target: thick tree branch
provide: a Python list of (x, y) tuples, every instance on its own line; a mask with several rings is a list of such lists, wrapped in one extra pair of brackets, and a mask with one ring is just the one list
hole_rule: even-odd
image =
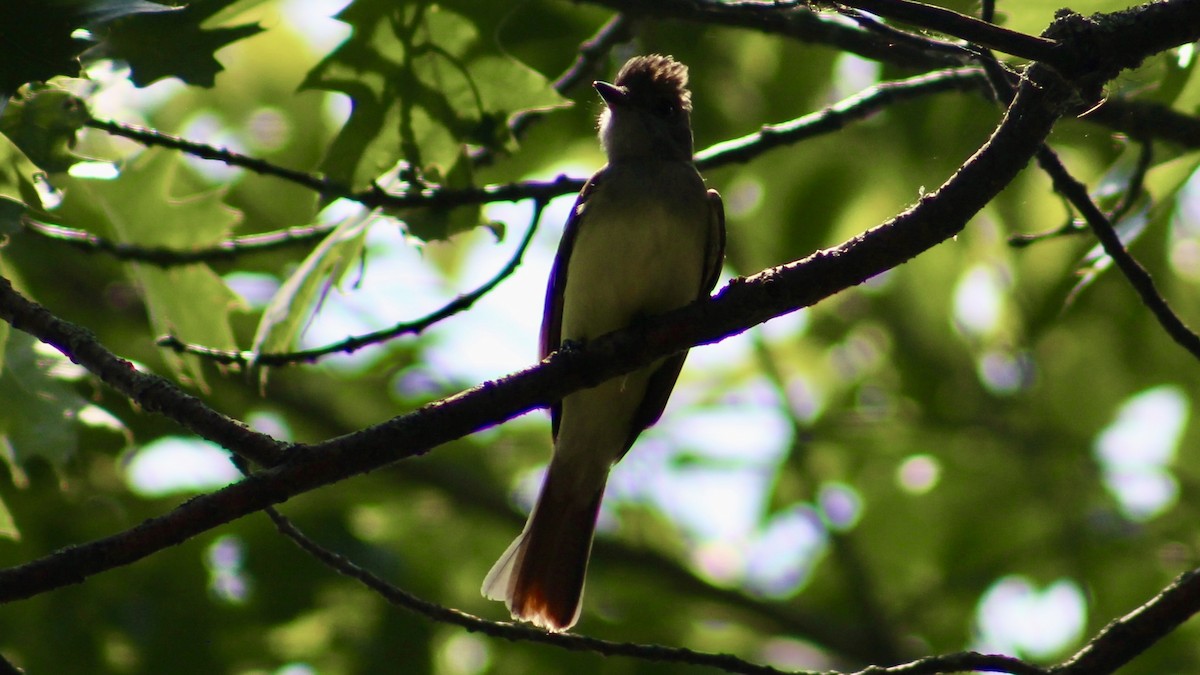
[(1132, 612), (1112, 622), (1083, 648), (1060, 666), (1050, 671), (1056, 675), (1100, 675), (1114, 672), (1200, 611), (1200, 568), (1180, 575), (1174, 582), (1153, 598)]

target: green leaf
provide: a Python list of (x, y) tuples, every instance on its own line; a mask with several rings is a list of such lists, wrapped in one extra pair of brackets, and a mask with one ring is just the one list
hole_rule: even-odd
[[(241, 215), (223, 203), (224, 190), (220, 189), (178, 197), (172, 194), (180, 164), (178, 155), (150, 149), (125, 167), (119, 180), (110, 181), (72, 180), (64, 187), (73, 206), (78, 208), (84, 199), (117, 241), (144, 247), (163, 247), (182, 250), (212, 246), (228, 238)], [(160, 334), (172, 334), (183, 340), (220, 349), (234, 349), (235, 342), (230, 322), (230, 313), (243, 307), (240, 300), (207, 264), (191, 264), (163, 269), (141, 264), (131, 264), (130, 270), (144, 296), (154, 331)], [(179, 378), (191, 379), (203, 388), (204, 379), (199, 361), (193, 356), (167, 352), (164, 356)]]
[(79, 432), (78, 413), (88, 404), (64, 375), (76, 367), (60, 354), (43, 345), (24, 332), (18, 331), (11, 334), (5, 346), (4, 367), (0, 374), (0, 443), (6, 443), (12, 450), (11, 461), (20, 466), (33, 457), (41, 457), (60, 468), (75, 454)]
[(1153, 167), (1146, 174), (1144, 184), (1156, 204), (1169, 208), (1173, 207), (1173, 201), (1179, 191), (1200, 166), (1200, 152), (1191, 152)]
[(430, 3), (415, 3), (396, 11), (394, 3), (370, 0), (351, 4), (336, 17), (354, 28), (353, 35), (310, 72), (301, 88), (343, 92), (355, 101), (350, 118), (331, 147), (321, 169), (332, 178), (353, 185), (365, 185), (396, 166), (397, 160), (413, 174), (405, 177), (416, 183), (429, 180), (429, 176), (454, 174), (457, 165), (465, 160), (463, 142), (498, 149), (512, 145), (505, 121), (519, 110), (568, 105), (543, 76), (508, 56), (494, 53), (491, 40), (481, 40), (477, 28), (464, 16)]
[(362, 210), (343, 220), (300, 265), (276, 293), (265, 310), (256, 332), (252, 349), (257, 354), (289, 350), (294, 347), (299, 336), (329, 291), (339, 284), (345, 273), (362, 258), (366, 236), (375, 213)]
[(1176, 86), (1172, 91), (1175, 95), (1164, 101), (1189, 114), (1195, 114), (1200, 111), (1200, 67), (1196, 67), (1200, 59), (1200, 55), (1193, 49), (1185, 63), (1181, 63), (1182, 59), (1178, 56), (1178, 50), (1167, 53), (1167, 57), (1171, 58), (1174, 66), (1173, 73), (1178, 76), (1167, 81)]
[(189, 84), (206, 87), (213, 86), (216, 74), (224, 69), (213, 53), (219, 49), (236, 41), (256, 35), (264, 29), (255, 23), (225, 27), (204, 28), (203, 24), (212, 16), (234, 2), (234, 0), (201, 0), (189, 4), (180, 11), (133, 16), (114, 23), (107, 32), (104, 42), (86, 55), (90, 58), (114, 58), (128, 63), (131, 70), (130, 79), (141, 88), (161, 79), (175, 77)]
[(69, 92), (53, 87), (40, 86), (31, 88), (23, 97), (11, 99), (0, 117), (0, 131), (12, 141), (28, 159), (41, 169), (51, 173), (64, 172), (77, 162), (86, 159), (70, 151), (75, 145), (77, 132), (82, 128), (89, 116), (83, 101)]
[[(0, 198), (6, 205), (3, 211), (3, 221), (11, 224), (12, 219), (21, 217), (26, 205), (40, 208), (41, 200), (34, 186), (34, 182), (38, 169), (20, 149), (6, 136), (0, 133)], [(14, 203), (17, 207), (7, 206)]]

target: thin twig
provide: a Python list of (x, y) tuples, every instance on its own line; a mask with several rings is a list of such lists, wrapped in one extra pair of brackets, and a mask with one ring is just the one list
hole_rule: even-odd
[(908, 68), (926, 69), (960, 65), (960, 61), (936, 50), (929, 50), (906, 43), (897, 44), (876, 33), (853, 26), (838, 18), (824, 15), (811, 9), (809, 2), (781, 2), (773, 0), (656, 0), (652, 3), (642, 0), (585, 0), (591, 4), (600, 5), (636, 18), (647, 17), (685, 21), (706, 26), (721, 25), (751, 30), (762, 34), (782, 36), (807, 43), (823, 44), (840, 51)]
[[(1144, 179), (1152, 163), (1153, 155), (1152, 141), (1146, 141), (1141, 144), (1138, 160), (1118, 203), (1106, 216), (1111, 223), (1118, 223), (1122, 219), (1144, 194)], [(1090, 231), (1085, 221), (1069, 216), (1067, 222), (1052, 230), (1034, 233), (1014, 233), (1008, 237), (1007, 243), (1014, 248), (1023, 248), (1042, 241), (1061, 237), (1078, 235)], [(1066, 200), (1067, 208), (1074, 213), (1069, 200)]]
[(222, 162), (228, 165), (244, 168), (259, 174), (274, 176), (308, 188), (323, 196), (348, 197), (351, 193), (348, 187), (336, 182), (300, 171), (278, 166), (267, 161), (209, 145), (195, 142), (155, 130), (113, 121), (92, 118), (84, 122), (86, 126), (102, 130), (110, 134), (133, 140), (144, 145), (171, 148), (199, 158)]
[(1064, 237), (1075, 236), (1088, 232), (1088, 228), (1084, 222), (1068, 215), (1067, 221), (1054, 229), (1030, 233), (1012, 233), (1007, 239), (1007, 244), (1014, 248), (1024, 248), (1040, 242)]
[[(629, 39), (632, 23), (625, 14), (616, 14), (597, 31), (592, 37), (580, 44), (577, 56), (573, 64), (556, 79), (552, 86), (559, 94), (565, 94), (581, 84), (593, 79), (602, 61), (611, 50), (613, 46)], [(509, 128), (514, 137), (520, 138), (531, 124), (544, 117), (548, 113), (543, 110), (527, 110), (517, 113), (510, 122)]]
[(846, 5), (884, 17), (959, 38), (967, 42), (1054, 66), (1060, 65), (1061, 55), (1054, 40), (1025, 34), (998, 26), (983, 20), (937, 6), (906, 0), (839, 0), (840, 4)]
[(974, 652), (961, 652), (953, 654), (930, 656), (907, 663), (889, 667), (872, 666), (851, 675), (948, 675), (953, 673), (984, 672), (1007, 673), (1011, 675), (1047, 675), (1050, 671), (1011, 656), (996, 654), (985, 654)]
[(890, 105), (923, 96), (955, 90), (963, 91), (987, 86), (980, 68), (954, 68), (874, 85), (827, 108), (783, 123), (763, 126), (755, 133), (715, 144), (697, 153), (695, 159), (698, 168), (705, 170), (735, 163), (744, 163), (758, 157), (771, 149), (842, 129), (851, 122), (865, 120)]
[(632, 643), (619, 643), (576, 634), (544, 632), (527, 626), (504, 622), (495, 622), (425, 600), (386, 581), (345, 557), (317, 543), (274, 509), (269, 507), (266, 512), (281, 533), (318, 561), (341, 574), (358, 581), (392, 604), (439, 622), (460, 626), (470, 631), (508, 640), (548, 644), (574, 651), (589, 651), (608, 656), (622, 656), (658, 662), (705, 666), (732, 673), (781, 675), (785, 672), (768, 666), (752, 663), (732, 655), (699, 652), (684, 648)]
[[(526, 181), (467, 188), (429, 186), (399, 194), (388, 193), (377, 187), (355, 192), (315, 176), (275, 166), (265, 161), (138, 127), (94, 120), (92, 125), (149, 145), (160, 145), (250, 169), (309, 186), (323, 194), (355, 201), (371, 208), (401, 209), (412, 208), (445, 208), (503, 201), (514, 202), (526, 199), (547, 200), (582, 189), (583, 179), (562, 175), (550, 181)], [(760, 133), (716, 144), (696, 155), (701, 169), (747, 161), (777, 146), (839, 129), (850, 120), (866, 118), (890, 102), (953, 89), (965, 90), (972, 87), (970, 69), (958, 68), (877, 85), (824, 111), (807, 115), (792, 121), (765, 127)], [(120, 258), (168, 266), (175, 258), (183, 262), (225, 258), (243, 250), (262, 250), (319, 237), (325, 228), (298, 228), (234, 239), (204, 250), (143, 249), (60, 230), (61, 238), (77, 246), (112, 252)], [(1161, 137), (1187, 147), (1200, 147), (1200, 120), (1159, 106), (1112, 100), (1090, 114), (1089, 118), (1140, 138)]]
[[(614, 642), (576, 634), (544, 632), (524, 625), (493, 621), (425, 600), (383, 579), (344, 556), (316, 542), (272, 506), (264, 510), (278, 531), (319, 562), (342, 575), (358, 581), (393, 605), (426, 617), (431, 620), (458, 626), (470, 631), (508, 640), (547, 644), (573, 651), (588, 651), (607, 656), (621, 656), (657, 662), (706, 666), (732, 673), (779, 675), (785, 672), (769, 666), (753, 663), (732, 655), (701, 652), (670, 646)], [(931, 675), (969, 670), (1006, 673), (1014, 675), (1046, 675), (1046, 670), (1009, 656), (963, 652), (954, 654), (926, 657), (909, 663), (888, 667), (873, 666), (852, 675)], [(839, 675), (835, 672), (790, 671), (792, 675)]]
[(107, 239), (83, 230), (38, 221), (27, 216), (21, 219), (21, 223), (28, 231), (52, 240), (64, 243), (88, 253), (105, 253), (118, 260), (140, 262), (166, 268), (181, 265), (234, 259), (243, 254), (264, 252), (309, 242), (324, 237), (332, 231), (334, 225), (320, 225), (289, 228), (272, 232), (235, 237), (210, 247), (191, 249), (179, 249), (163, 247), (149, 247)]
[(1143, 195), (1145, 178), (1153, 162), (1153, 143), (1148, 140), (1140, 144), (1138, 159), (1127, 185), (1118, 204), (1107, 214), (1109, 221), (1115, 223), (1120, 221), (1132, 208)]
[[(713, 145), (695, 155), (700, 170), (749, 161), (772, 149), (838, 130), (852, 122), (866, 119), (890, 105), (926, 95), (977, 88), (985, 82), (980, 71), (974, 68), (955, 68), (875, 85), (830, 107), (781, 124), (763, 126), (759, 132)], [(110, 240), (81, 230), (27, 219), (23, 221), (29, 231), (89, 252), (105, 252), (120, 260), (143, 262), (164, 267), (234, 258), (243, 253), (262, 252), (318, 239), (332, 230), (328, 225), (301, 227), (233, 238), (206, 248), (192, 250), (142, 246)], [(437, 188), (424, 190), (419, 197), (391, 195), (378, 191), (340, 195), (367, 204), (415, 207), (426, 205), (440, 208), (496, 201), (518, 201), (531, 198), (539, 203), (581, 189), (584, 179), (563, 176), (550, 181), (527, 181), (460, 190)], [(189, 148), (203, 148), (203, 156), (220, 156), (225, 160), (262, 166), (267, 162), (157, 133), (136, 131), (117, 125), (140, 140), (152, 144), (161, 141), (188, 153)], [(247, 364), (250, 353), (214, 349), (184, 343), (170, 335), (161, 339), (160, 345), (227, 364)], [(374, 333), (333, 346), (331, 351), (351, 351), (381, 338), (382, 333)], [(309, 360), (307, 351), (269, 355), (267, 360), (279, 359), (280, 364)], [(421, 331), (421, 321), (395, 325), (390, 336)], [(286, 179), (292, 172), (285, 170), (274, 174)]]
[(909, 46), (930, 53), (942, 55), (949, 59), (965, 62), (969, 59), (970, 53), (962, 44), (941, 40), (899, 29), (888, 24), (872, 15), (857, 9), (843, 5), (834, 5), (838, 12), (852, 20), (866, 30), (879, 35), (891, 43)]
[(363, 190), (356, 191), (340, 183), (310, 174), (278, 166), (264, 160), (137, 126), (93, 119), (87, 125), (148, 145), (175, 149), (200, 158), (221, 162), (292, 182), (312, 190), (323, 196), (341, 198), (357, 202), (371, 208), (402, 209), (419, 207), (443, 208), (503, 201), (519, 201), (532, 198), (545, 200), (581, 189), (584, 180), (562, 176), (550, 181), (527, 181), (507, 184), (465, 188), (452, 188), (441, 186), (417, 186), (400, 194), (392, 194), (375, 185)]
[(1038, 165), (1051, 177), (1056, 191), (1068, 198), (1085, 220), (1101, 244), (1106, 254), (1111, 258), (1170, 337), (1195, 357), (1200, 359), (1200, 336), (1190, 329), (1174, 311), (1158, 290), (1150, 274), (1136, 261), (1123, 244), (1108, 218), (1096, 205), (1088, 193), (1086, 186), (1071, 175), (1053, 151), (1044, 144), (1037, 154)]
[(1190, 149), (1200, 148), (1200, 116), (1181, 112), (1159, 102), (1118, 98), (1107, 98), (1099, 108), (1091, 107), (1082, 120), (1105, 126), (1142, 141), (1157, 140), (1165, 141)]
[(512, 274), (519, 267), (537, 229), (546, 204), (536, 200), (530, 225), (510, 260), (489, 280), (471, 292), (460, 295), (439, 309), (419, 319), (398, 323), (388, 328), (344, 339), (336, 343), (308, 350), (258, 354), (252, 352), (217, 350), (201, 345), (186, 343), (171, 335), (160, 338), (157, 344), (180, 353), (189, 353), (226, 365), (251, 366), (280, 366), (304, 362), (313, 363), (325, 356), (336, 353), (352, 353), (367, 346), (383, 342), (405, 334), (419, 334), (434, 324), (466, 310)]

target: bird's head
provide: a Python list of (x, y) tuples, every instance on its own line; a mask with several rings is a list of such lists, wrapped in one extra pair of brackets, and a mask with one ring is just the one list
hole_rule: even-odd
[(674, 159), (690, 161), (694, 149), (690, 124), (691, 98), (687, 86), (688, 72), (686, 66), (669, 56), (647, 55), (632, 58), (620, 69), (614, 83), (598, 81), (593, 84), (606, 104), (599, 120), (600, 139), (610, 162), (633, 158)]

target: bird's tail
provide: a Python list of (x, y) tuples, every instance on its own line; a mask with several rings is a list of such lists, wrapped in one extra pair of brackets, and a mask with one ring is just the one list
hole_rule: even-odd
[(552, 461), (537, 502), (523, 530), (494, 565), (483, 582), (482, 593), (486, 598), (505, 601), (514, 619), (524, 620), (551, 632), (566, 631), (578, 620), (587, 566), (599, 509), (607, 478), (607, 471), (589, 472), (598, 475), (599, 485), (580, 485), (575, 472), (561, 461)]

